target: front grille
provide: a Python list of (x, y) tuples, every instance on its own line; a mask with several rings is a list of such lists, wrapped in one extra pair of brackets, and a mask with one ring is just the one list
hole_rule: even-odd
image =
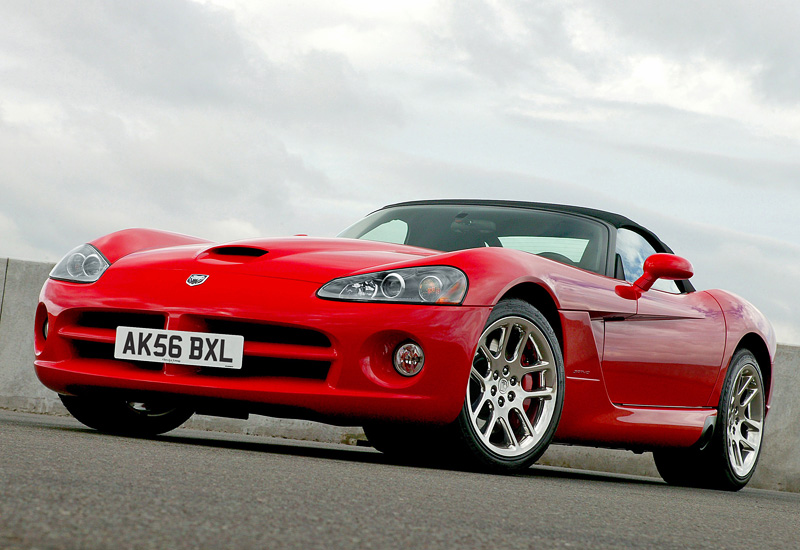
[(212, 318), (207, 318), (205, 321), (208, 332), (224, 334), (241, 335), (247, 341), (264, 343), (283, 344), (326, 348), (331, 346), (331, 342), (327, 336), (319, 332), (308, 329), (251, 322)]
[(156, 313), (141, 313), (109, 311), (85, 311), (78, 316), (76, 324), (83, 327), (96, 328), (115, 329), (120, 326), (125, 326), (141, 328), (162, 329), (165, 327), (165, 315)]
[[(169, 325), (171, 329), (243, 336), (245, 343), (242, 369), (193, 367), (198, 375), (221, 377), (275, 377), (325, 381), (336, 353), (330, 340), (325, 334), (311, 329), (269, 324), (258, 322), (204, 317), (184, 316), (177, 326)], [(66, 324), (58, 332), (71, 342), (75, 358), (114, 360), (114, 344), (117, 326), (125, 326), (153, 329), (165, 329), (167, 316), (161, 313), (154, 313), (106, 311), (83, 311), (69, 317), (74, 321)], [(134, 361), (125, 362), (145, 370), (163, 370), (164, 363)]]
[[(165, 327), (166, 315), (159, 313), (103, 310), (101, 311), (82, 311), (73, 316), (69, 315), (65, 318), (73, 319), (73, 323), (68, 323), (59, 330), (61, 335), (71, 341), (74, 356), (85, 359), (97, 359), (114, 360), (114, 344), (117, 326), (128, 326), (140, 328), (161, 329)], [(155, 363), (139, 361), (128, 361), (133, 365), (146, 370), (159, 370), (163, 369), (163, 363)]]
[(91, 359), (114, 359), (114, 344), (88, 341), (74, 340), (73, 345), (77, 355), (82, 358)]
[(323, 333), (310, 329), (245, 321), (215, 318), (203, 319), (208, 332), (244, 336), (245, 348), (242, 370), (235, 370), (204, 368), (199, 371), (202, 375), (225, 376), (235, 376), (278, 377), (325, 380), (330, 369), (333, 352), (330, 339)]
[[(114, 355), (115, 344), (111, 343), (77, 340), (73, 340), (72, 344), (75, 355), (83, 359), (98, 359), (115, 360)], [(142, 361), (125, 361), (141, 369), (159, 371), (163, 369), (163, 363), (159, 363)]]

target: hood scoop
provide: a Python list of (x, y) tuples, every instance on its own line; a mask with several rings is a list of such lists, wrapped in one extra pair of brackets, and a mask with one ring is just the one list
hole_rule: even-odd
[(266, 255), (269, 251), (263, 248), (245, 245), (225, 245), (207, 249), (197, 256), (197, 260), (204, 260), (210, 259), (228, 262), (241, 263), (255, 260)]
[(268, 253), (268, 250), (250, 246), (222, 246), (210, 249), (207, 252), (212, 255), (225, 256), (235, 256), (256, 257), (260, 257)]

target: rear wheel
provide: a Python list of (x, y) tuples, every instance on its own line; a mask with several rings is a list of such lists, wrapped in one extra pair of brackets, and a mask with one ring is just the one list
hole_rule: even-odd
[(516, 471), (528, 467), (542, 455), (552, 440), (560, 418), (564, 399), (564, 367), (560, 348), (554, 331), (544, 316), (535, 308), (523, 300), (510, 299), (499, 302), (493, 310), (477, 344), (462, 410), (454, 426), (457, 436), (465, 449), (468, 461), (475, 465), (495, 471)]
[(735, 352), (728, 370), (718, 406), (717, 423), (711, 442), (704, 449), (673, 449), (654, 452), (655, 463), (664, 480), (671, 484), (711, 488), (720, 490), (737, 491), (747, 484), (755, 471), (762, 446), (766, 399), (760, 366), (751, 352), (744, 349)]
[(70, 413), (86, 426), (105, 432), (129, 435), (152, 436), (170, 431), (180, 426), (192, 416), (193, 410), (160, 400), (138, 401), (126, 401), (119, 399), (59, 395), (60, 399)]
[(705, 481), (708, 468), (706, 464), (707, 460), (706, 453), (697, 449), (661, 449), (653, 452), (656, 467), (663, 480), (671, 485), (691, 487), (701, 487)]

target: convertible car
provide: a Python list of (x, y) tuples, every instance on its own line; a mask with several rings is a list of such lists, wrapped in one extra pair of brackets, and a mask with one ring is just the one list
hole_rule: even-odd
[(153, 435), (172, 430), (196, 413), (244, 418), (251, 414), (310, 419), (338, 425), (361, 425), (377, 450), (408, 458), (435, 458), (449, 464), (502, 472), (514, 472), (533, 464), (552, 442), (653, 452), (658, 470), (668, 483), (736, 490), (747, 484), (757, 466), (771, 394), (775, 337), (769, 322), (749, 302), (722, 290), (696, 291), (689, 281), (694, 269), (649, 231), (623, 216), (587, 208), (524, 202), (449, 200), (399, 203), (377, 210), (330, 240), (300, 236), (217, 244), (189, 236), (144, 229), (122, 230), (77, 247), (55, 266), (42, 290), (35, 321), (35, 368), (40, 381), (59, 394), (68, 411), (87, 426), (108, 432)]

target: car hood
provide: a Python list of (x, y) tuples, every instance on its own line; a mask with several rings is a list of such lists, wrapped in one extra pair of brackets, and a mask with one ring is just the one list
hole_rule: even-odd
[(110, 269), (117, 270), (183, 270), (190, 274), (218, 273), (223, 272), (324, 283), (334, 278), (400, 263), (407, 263), (437, 254), (435, 251), (408, 246), (351, 239), (322, 239), (302, 237), (277, 239), (258, 239), (219, 244), (188, 245), (142, 251), (127, 255), (114, 262)]

